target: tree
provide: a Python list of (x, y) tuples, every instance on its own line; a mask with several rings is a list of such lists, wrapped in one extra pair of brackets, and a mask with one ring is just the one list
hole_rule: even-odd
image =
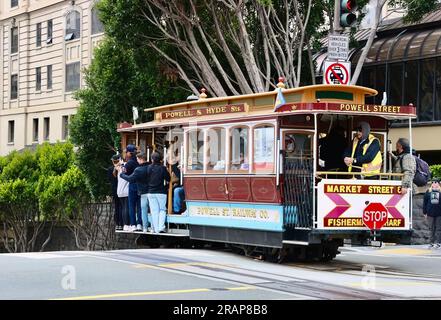
[(292, 87), (300, 85), (304, 70), (311, 77), (311, 70), (309, 62), (306, 69), (302, 68), (304, 47), (311, 44), (311, 34), (323, 21), (323, 6), (321, 2), (306, 0), (189, 0), (174, 1), (154, 0), (137, 0), (130, 4), (122, 0), (102, 0), (100, 7), (104, 20), (111, 21), (108, 30), (111, 36), (119, 39), (132, 48), (147, 47), (152, 48), (167, 61), (169, 65), (196, 95), (199, 88), (204, 87), (214, 96), (224, 96), (267, 91), (275, 85), (275, 80), (281, 75), (285, 77), (288, 85)]
[(375, 38), (378, 28), (381, 24), (383, 18), (382, 13), (383, 8), (387, 3), (392, 7), (398, 7), (406, 13), (403, 18), (405, 22), (416, 22), (422, 18), (427, 13), (434, 9), (439, 1), (435, 0), (427, 0), (423, 1), (413, 0), (376, 0), (371, 2), (370, 5), (371, 10), (374, 10), (374, 17), (372, 26), (370, 28), (370, 32), (367, 40), (364, 46), (353, 75), (352, 76), (351, 84), (355, 85), (357, 82), (365, 60)]
[[(158, 63), (158, 57), (146, 51), (122, 47), (120, 43), (108, 36), (95, 52), (93, 61), (90, 67), (85, 71), (86, 87), (75, 94), (80, 103), (78, 111), (71, 124), (71, 140), (78, 147), (77, 156), (79, 168), (85, 173), (95, 199), (100, 200), (111, 192), (106, 180), (106, 170), (111, 164), (110, 159), (120, 148), (120, 137), (117, 131), (117, 124), (124, 121), (132, 121), (132, 107), (135, 106), (141, 110), (166, 102), (182, 99), (185, 95), (182, 90), (173, 88), (173, 83), (161, 74)], [(149, 120), (148, 115), (141, 113), (141, 120)]]
[[(64, 220), (65, 216), (79, 207), (91, 197), (84, 179), (78, 180), (83, 183), (72, 184), (62, 183), (66, 180), (70, 181), (74, 177), (82, 176), (74, 163), (74, 156), (73, 145), (69, 143), (60, 143), (53, 145), (46, 143), (37, 147), (36, 151), (13, 152), (5, 157), (0, 157), (0, 219), (2, 226), (2, 236), (0, 240), (9, 252), (26, 252), (36, 250), (37, 241), (43, 234), (43, 230), (48, 229), (38, 250), (42, 251), (51, 239), (53, 227), (57, 222)], [(71, 173), (78, 172), (76, 176)]]

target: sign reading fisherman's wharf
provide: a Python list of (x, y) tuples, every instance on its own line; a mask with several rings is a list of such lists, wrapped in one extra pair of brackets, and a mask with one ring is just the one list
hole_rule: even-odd
[(210, 115), (215, 115), (222, 114), (246, 112), (246, 104), (234, 104), (236, 105), (215, 106), (207, 107), (199, 109), (194, 109), (171, 111), (161, 112), (161, 119), (165, 120), (166, 119), (171, 119), (182, 118), (203, 116)]

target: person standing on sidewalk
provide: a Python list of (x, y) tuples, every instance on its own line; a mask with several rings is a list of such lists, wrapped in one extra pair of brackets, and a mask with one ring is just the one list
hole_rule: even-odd
[(170, 182), (170, 175), (165, 166), (161, 164), (161, 157), (158, 152), (154, 152), (151, 157), (152, 159), (152, 163), (149, 167), (148, 172), (149, 177), (148, 194), (148, 199), (150, 207), (152, 218), (152, 228), (154, 233), (161, 233), (165, 232), (166, 205), (167, 197), (167, 189), (166, 182)]
[[(131, 227), (129, 231), (142, 231), (142, 223), (141, 208), (140, 197), (138, 194), (137, 185), (134, 181), (133, 183), (129, 183), (129, 194), (128, 198), (129, 204), (129, 214)], [(135, 145), (129, 144), (126, 148), (126, 154), (127, 162), (123, 169), (123, 173), (124, 173), (129, 177), (139, 165), (136, 159), (136, 152), (137, 150)]]
[(131, 175), (129, 175), (122, 173), (121, 178), (131, 183), (136, 183), (137, 185), (138, 194), (141, 200), (142, 224), (142, 231), (146, 233), (148, 230), (149, 221), (148, 223), (148, 209), (149, 205), (147, 196), (148, 190), (148, 180), (149, 182), (148, 170), (149, 166), (147, 162), (147, 155), (143, 152), (137, 153), (137, 161), (139, 165), (134, 171)]
[(431, 187), (426, 192), (424, 197), (423, 212), (425, 217), (428, 222), (430, 230), (430, 240), (429, 249), (433, 248), (437, 249), (441, 247), (441, 214), (440, 191), (441, 191), (440, 184), (440, 179), (434, 178), (432, 181)]

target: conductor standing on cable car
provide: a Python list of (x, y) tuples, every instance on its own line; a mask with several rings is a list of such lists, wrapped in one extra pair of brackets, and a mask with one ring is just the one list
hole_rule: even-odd
[(370, 125), (366, 122), (360, 122), (355, 130), (356, 134), (353, 140), (351, 149), (346, 149), (344, 161), (348, 168), (348, 172), (366, 172), (362, 176), (366, 179), (379, 179), (378, 174), (380, 173), (382, 165), (382, 157), (380, 149), (380, 143), (378, 139), (370, 133)]

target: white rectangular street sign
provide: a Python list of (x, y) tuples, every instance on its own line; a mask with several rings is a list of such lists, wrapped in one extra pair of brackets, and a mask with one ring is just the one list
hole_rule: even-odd
[(349, 44), (349, 37), (347, 36), (335, 35), (329, 35), (328, 38), (328, 59), (345, 60), (349, 59), (348, 58)]

